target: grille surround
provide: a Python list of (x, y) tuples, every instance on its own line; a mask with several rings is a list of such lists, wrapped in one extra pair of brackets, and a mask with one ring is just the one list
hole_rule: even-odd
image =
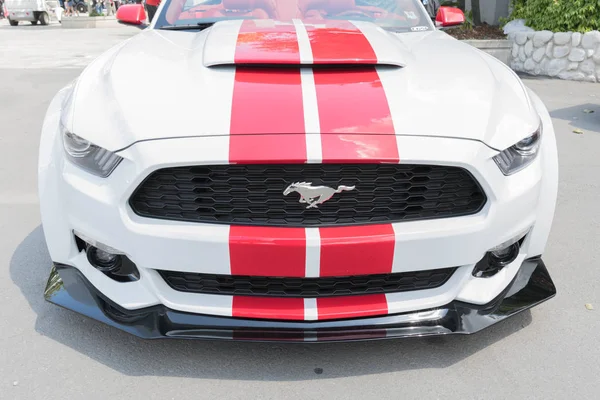
[(457, 270), (457, 267), (440, 269), (386, 274), (334, 277), (304, 278), (272, 277), (206, 274), (161, 270), (157, 270), (162, 278), (172, 289), (182, 292), (201, 294), (252, 296), (266, 297), (315, 298), (404, 292), (437, 288), (443, 286)]
[[(452, 166), (410, 164), (261, 164), (239, 165), (234, 164), (174, 167), (160, 169), (150, 173), (134, 191), (128, 202), (134, 213), (142, 217), (158, 219), (215, 224), (294, 227), (362, 225), (447, 218), (478, 214), (487, 202), (487, 196), (478, 181), (464, 168)], [(303, 181), (312, 182), (313, 186), (323, 185), (335, 188), (341, 185), (356, 186), (356, 190), (341, 192), (316, 208), (306, 209), (306, 204), (299, 203), (299, 194), (294, 192), (284, 197), (283, 192), (290, 183)]]

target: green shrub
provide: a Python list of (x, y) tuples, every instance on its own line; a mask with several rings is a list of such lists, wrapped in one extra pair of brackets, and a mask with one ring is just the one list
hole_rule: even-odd
[(464, 12), (465, 16), (465, 21), (464, 23), (461, 27), (461, 29), (469, 31), (473, 30), (474, 26), (473, 18), (473, 14), (472, 10), (471, 10)]
[(526, 19), (526, 25), (536, 30), (549, 30), (555, 32), (586, 32), (594, 30), (600, 30), (600, 0), (512, 0), (513, 12), (508, 20), (519, 19)]

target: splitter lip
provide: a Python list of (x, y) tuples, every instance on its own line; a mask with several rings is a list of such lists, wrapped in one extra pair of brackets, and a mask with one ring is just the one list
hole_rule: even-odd
[(289, 321), (236, 318), (187, 313), (173, 310), (161, 305), (137, 310), (127, 310), (114, 303), (96, 289), (76, 268), (56, 263), (52, 269), (45, 292), (46, 300), (142, 338), (150, 339), (167, 338), (230, 340), (269, 342), (333, 342), (371, 340), (475, 333), (539, 304), (555, 296), (556, 288), (542, 259), (538, 257), (525, 260), (510, 285), (495, 299), (489, 303), (481, 306), (455, 301), (439, 308), (377, 317), (323, 321)]

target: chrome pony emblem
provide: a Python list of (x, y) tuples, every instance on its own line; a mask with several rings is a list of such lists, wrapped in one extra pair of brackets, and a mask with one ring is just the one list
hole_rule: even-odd
[(308, 203), (307, 209), (312, 208), (318, 208), (318, 204), (322, 204), (332, 198), (334, 194), (340, 193), (343, 191), (350, 191), (355, 189), (355, 186), (344, 186), (342, 185), (335, 189), (325, 186), (315, 186), (313, 187), (311, 182), (297, 182), (289, 185), (283, 193), (284, 197), (293, 192), (297, 192), (300, 196), (299, 203)]

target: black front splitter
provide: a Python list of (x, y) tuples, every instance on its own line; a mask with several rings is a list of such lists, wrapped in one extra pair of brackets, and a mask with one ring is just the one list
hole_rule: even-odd
[(443, 307), (416, 312), (364, 318), (327, 321), (282, 321), (235, 318), (186, 313), (159, 306), (132, 311), (123, 309), (105, 297), (75, 268), (57, 264), (53, 266), (45, 292), (46, 300), (137, 336), (148, 339), (165, 338), (227, 339), (232, 340), (292, 342), (327, 342), (382, 339), (457, 334), (472, 334), (552, 298), (556, 293), (556, 289), (541, 258), (535, 258), (524, 261), (514, 280), (504, 292), (487, 305), (479, 306), (455, 301)]

